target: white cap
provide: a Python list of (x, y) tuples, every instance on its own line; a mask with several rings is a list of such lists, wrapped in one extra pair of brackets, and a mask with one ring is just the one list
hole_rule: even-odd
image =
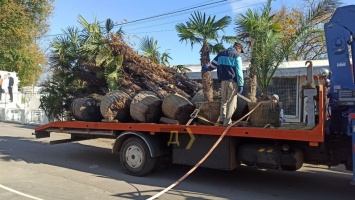
[(279, 100), (279, 96), (277, 94), (273, 94), (272, 97), (276, 99), (278, 102)]

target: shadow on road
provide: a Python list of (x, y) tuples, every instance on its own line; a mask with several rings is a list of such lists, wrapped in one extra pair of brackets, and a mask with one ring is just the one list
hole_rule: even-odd
[[(355, 189), (349, 185), (351, 175), (344, 173), (338, 173), (334, 174), (330, 171), (323, 172), (316, 168), (307, 168), (307, 170), (298, 172), (281, 172), (273, 170), (268, 171), (245, 167), (241, 167), (234, 171), (223, 171), (204, 168), (199, 168), (173, 190), (167, 192), (170, 194), (178, 195), (187, 199), (202, 199), (192, 197), (200, 193), (207, 199), (211, 199), (216, 196), (223, 198), (228, 198), (232, 194), (236, 195), (236, 199), (241, 199), (251, 193), (255, 196), (260, 194), (260, 198), (267, 196), (271, 198), (290, 199), (300, 199), (299, 190), (304, 194), (304, 199), (328, 199), (340, 197), (343, 199), (354, 199), (355, 195)], [(28, 163), (39, 164), (45, 164), (90, 173), (103, 178), (125, 181), (133, 186), (136, 184), (156, 186), (165, 188), (176, 181), (191, 168), (187, 166), (177, 165), (173, 165), (164, 170), (158, 171), (143, 177), (135, 177), (125, 174), (119, 163), (119, 155), (111, 153), (111, 149), (85, 145), (77, 142), (54, 145), (50, 145), (39, 140), (33, 140), (28, 138), (0, 136), (0, 161), (11, 162), (24, 161)], [(146, 196), (147, 191), (142, 192), (138, 190), (134, 192), (116, 194), (116, 197), (130, 199), (145, 199), (151, 196)], [(333, 190), (328, 190), (330, 183), (332, 186)], [(153, 192), (160, 192), (160, 189)], [(212, 196), (205, 196), (209, 194)]]

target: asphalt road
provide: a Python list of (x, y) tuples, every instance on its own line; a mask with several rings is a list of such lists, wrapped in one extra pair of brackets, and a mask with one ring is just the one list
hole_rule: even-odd
[[(102, 200), (133, 199), (147, 199), (172, 184), (188, 171), (191, 167), (179, 165), (173, 165), (144, 177), (136, 177), (125, 174), (120, 165), (118, 156), (111, 153), (111, 146), (114, 140), (100, 139), (53, 145), (47, 144), (50, 140), (68, 137), (67, 135), (57, 134), (50, 138), (36, 139), (32, 135), (34, 127), (0, 122), (0, 199), (18, 200), (27, 199), (98, 199)], [(284, 199), (310, 199), (355, 200), (355, 187), (349, 184), (352, 176), (351, 172), (343, 170), (343, 166), (329, 169), (323, 166), (313, 166), (307, 165), (297, 172), (282, 172), (271, 170), (259, 170), (252, 168), (242, 167), (234, 171), (223, 171), (200, 168), (173, 189), (162, 195), (159, 199), (195, 200), (218, 199), (251, 199), (255, 200)]]

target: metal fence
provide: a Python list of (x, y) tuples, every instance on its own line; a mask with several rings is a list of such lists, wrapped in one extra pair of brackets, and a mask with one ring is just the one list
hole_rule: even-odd
[(8, 93), (2, 93), (0, 104), (0, 121), (31, 125), (40, 125), (48, 123), (48, 119), (45, 114), (43, 110), (39, 109), (40, 101), (41, 94), (37, 93), (30, 93), (13, 93), (13, 100), (11, 103), (9, 99), (10, 97)]
[[(285, 116), (286, 115), (293, 116), (297, 116), (298, 114), (299, 101), (298, 100), (298, 95), (300, 88), (299, 82), (298, 81), (298, 77), (274, 77), (276, 78), (272, 78), (272, 80), (268, 90), (269, 95), (276, 94), (278, 94), (280, 98), (280, 102), (282, 102)], [(247, 96), (247, 95), (250, 91), (250, 89), (249, 78), (245, 78), (244, 86), (243, 95)], [(220, 82), (218, 80), (214, 80), (213, 84), (214, 90), (218, 90), (221, 86)], [(260, 88), (257, 88), (257, 95), (258, 97), (261, 93)]]

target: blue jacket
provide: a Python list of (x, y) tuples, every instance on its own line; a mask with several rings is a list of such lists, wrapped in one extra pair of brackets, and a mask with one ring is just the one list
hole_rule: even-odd
[(244, 81), (242, 67), (242, 59), (240, 55), (235, 49), (234, 47), (231, 47), (221, 52), (212, 60), (211, 65), (208, 69), (210, 71), (217, 69), (217, 72), (218, 80), (222, 81), (223, 80), (227, 80), (235, 82), (240, 86), (244, 86)]

